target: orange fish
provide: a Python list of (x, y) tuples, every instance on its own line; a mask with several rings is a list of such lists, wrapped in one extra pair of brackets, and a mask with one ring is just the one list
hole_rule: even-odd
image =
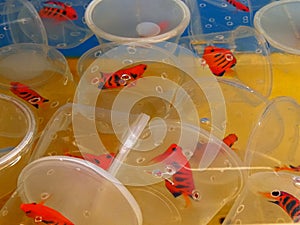
[(87, 153), (83, 153), (82, 156), (76, 156), (69, 153), (65, 153), (66, 156), (77, 157), (77, 158), (81, 158), (93, 163), (94, 164), (100, 167), (105, 170), (107, 170), (111, 165), (114, 159), (116, 154), (114, 153), (102, 154), (97, 156), (92, 154)]
[(42, 222), (46, 224), (53, 225), (75, 225), (70, 220), (65, 217), (59, 212), (51, 208), (44, 205), (44, 201), (40, 203), (22, 203), (20, 206), (21, 209), (28, 217), (33, 218), (35, 223), (39, 223)]
[(16, 95), (29, 103), (38, 109), (42, 104), (49, 101), (49, 100), (45, 98), (40, 95), (35, 91), (31, 89), (27, 86), (18, 82), (10, 82), (11, 86), (10, 90)]
[(235, 134), (230, 134), (226, 136), (223, 140), (224, 143), (231, 148), (233, 145), (238, 139), (237, 135)]
[(290, 216), (292, 220), (296, 223), (300, 222), (300, 200), (294, 196), (286, 192), (277, 190), (275, 190), (270, 193), (268, 192), (259, 192), (265, 197), (273, 200), (275, 201), (269, 201), (279, 206)]
[(249, 12), (250, 11), (248, 6), (247, 6), (240, 2), (235, 0), (225, 0), (232, 5), (237, 9), (245, 12)]
[(141, 64), (125, 69), (118, 70), (118, 71), (113, 73), (103, 74), (98, 86), (99, 89), (108, 89), (121, 87), (126, 86), (131, 82), (136, 80), (142, 77), (143, 74), (147, 68), (147, 65), (143, 64)]
[(78, 17), (76, 10), (72, 7), (61, 2), (57, 1), (47, 1), (43, 3), (43, 7), (39, 12), (40, 17), (43, 18), (47, 18), (52, 19), (56, 21), (75, 20), (79, 18)]
[(186, 203), (185, 207), (188, 207), (191, 203), (189, 197), (194, 198), (195, 191), (195, 187), (192, 173), (190, 165), (186, 157), (182, 152), (182, 148), (175, 144), (172, 144), (165, 152), (150, 161), (159, 162), (164, 161), (167, 165), (173, 167), (174, 173), (172, 176), (172, 180), (165, 179), (165, 184), (166, 188), (170, 191), (175, 198), (181, 195), (183, 195)]
[(296, 172), (300, 172), (300, 165), (298, 166), (288, 165), (290, 166), (283, 165), (285, 166), (281, 166), (283, 167), (277, 166), (275, 167), (275, 171), (283, 171), (281, 170)]
[(224, 48), (220, 48), (212, 46), (209, 46), (205, 47), (204, 52), (202, 57), (205, 62), (209, 67), (212, 73), (217, 76), (223, 76), (225, 72), (231, 69), (236, 63), (236, 59), (233, 54), (229, 49)]

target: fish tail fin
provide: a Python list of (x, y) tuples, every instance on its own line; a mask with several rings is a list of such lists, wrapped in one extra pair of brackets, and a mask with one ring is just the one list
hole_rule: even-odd
[(165, 179), (165, 185), (166, 187), (171, 193), (175, 198), (181, 195), (183, 193), (179, 190), (177, 190), (179, 189), (175, 187), (173, 182), (170, 180), (166, 178)]

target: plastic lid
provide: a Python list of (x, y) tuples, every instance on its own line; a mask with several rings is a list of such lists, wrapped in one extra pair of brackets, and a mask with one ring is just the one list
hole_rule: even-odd
[(299, 15), (300, 7), (300, 0), (286, 0), (284, 1), (276, 1), (269, 4), (260, 9), (255, 15), (254, 20), (254, 25), (259, 32), (265, 37), (272, 46), (283, 51), (295, 54), (300, 54), (300, 32), (299, 28), (300, 20), (300, 13)]
[(29, 1), (14, 0), (10, 0), (5, 2), (0, 3), (0, 30), (5, 31), (0, 33), (0, 47), (11, 44), (18, 43), (31, 43), (48, 44), (47, 35), (43, 24), (37, 12), (33, 6)]
[[(22, 203), (40, 202), (41, 200), (45, 200), (45, 205), (61, 212), (71, 220), (75, 224), (94, 224), (100, 222), (106, 224), (123, 224), (142, 225), (142, 215), (138, 204), (128, 190), (115, 178), (112, 175), (96, 166), (81, 159), (59, 156), (48, 156), (34, 161), (26, 166), (21, 173), (18, 180), (18, 186), (17, 191), (21, 199)], [(114, 212), (118, 212), (118, 216), (112, 216)]]
[[(97, 37), (100, 37), (110, 41), (123, 42), (142, 41), (154, 43), (159, 42), (180, 36), (188, 25), (190, 20), (190, 12), (188, 7), (180, 0), (164, 0), (166, 1), (154, 0), (150, 1), (146, 0), (130, 1), (132, 0), (95, 0), (90, 3), (86, 9), (85, 18), (87, 24)], [(140, 31), (139, 24), (146, 22), (150, 22), (156, 24), (159, 28), (159, 32), (156, 32), (146, 36), (144, 34), (140, 35)], [(165, 13), (169, 11), (171, 13)]]

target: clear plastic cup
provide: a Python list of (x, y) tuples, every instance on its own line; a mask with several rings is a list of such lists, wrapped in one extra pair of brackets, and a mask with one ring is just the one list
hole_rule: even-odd
[(189, 8), (181, 0), (168, 0), (164, 1), (156, 0), (153, 1), (141, 0), (134, 1), (130, 0), (97, 0), (91, 2), (88, 6), (85, 13), (85, 19), (88, 26), (95, 34), (101, 44), (108, 41), (123, 42), (121, 43), (141, 41), (151, 43), (169, 40), (176, 41), (184, 31), (190, 20), (190, 15)]
[(266, 5), (257, 11), (254, 18), (254, 24), (255, 28), (259, 31), (274, 48), (282, 52), (300, 55), (299, 39), (300, 35), (299, 30), (300, 17), (299, 13), (300, 7), (300, 0), (287, 0), (285, 1), (275, 1)]
[(0, 47), (2, 47), (10, 44), (21, 43), (31, 43), (46, 44), (48, 43), (46, 31), (44, 26), (37, 12), (31, 3), (27, 1), (17, 0), (10, 0), (6, 1), (2, 1), (0, 4)]
[[(108, 225), (119, 224), (124, 224), (141, 225), (143, 220), (140, 208), (135, 200), (127, 189), (116, 179), (104, 170), (100, 169), (94, 165), (80, 159), (61, 156), (48, 156), (35, 161), (27, 165), (19, 176), (17, 189), (1, 210), (0, 220), (1, 224), (34, 224), (42, 221), (47, 222), (82, 225), (103, 223)], [(44, 210), (45, 207), (52, 209), (54, 213)], [(57, 215), (61, 214), (57, 217), (52, 217)], [(36, 203), (36, 205), (31, 204)]]
[[(248, 86), (252, 89), (267, 97), (269, 96), (272, 90), (272, 80), (273, 80), (271, 63), (269, 55), (269, 49), (265, 39), (253, 28), (244, 26), (241, 26), (236, 29), (231, 31), (217, 32), (206, 34), (200, 34), (183, 37), (179, 39), (179, 44), (193, 51), (200, 60), (203, 68), (209, 70), (214, 75), (221, 79), (236, 80)], [(210, 54), (217, 54), (204, 51), (210, 47), (217, 48), (215, 51), (224, 55), (222, 60), (225, 59), (227, 64), (223, 63), (222, 68), (216, 64), (222, 61), (215, 62), (210, 59)], [(235, 64), (230, 67), (233, 60), (233, 56), (236, 60)]]
[(0, 122), (1, 126), (0, 133), (0, 177), (1, 181), (0, 196), (0, 206), (2, 206), (9, 195), (12, 193), (16, 186), (18, 176), (23, 167), (28, 163), (32, 152), (32, 147), (37, 129), (36, 119), (32, 110), (21, 101), (13, 97), (2, 94), (0, 94), (0, 112), (1, 116)]
[[(294, 201), (293, 197), (299, 200), (300, 196), (299, 187), (299, 177), (286, 173), (263, 172), (259, 172), (251, 175), (247, 180), (247, 182), (244, 188), (234, 203), (223, 224), (258, 224), (292, 224), (296, 223), (296, 217), (292, 218), (289, 214), (292, 214), (294, 207), (292, 207)], [(276, 204), (277, 201), (284, 206), (283, 208)], [(289, 205), (288, 203), (293, 203)]]
[(251, 170), (249, 172), (250, 174), (263, 171), (284, 171), (293, 173), (297, 173), (296, 169), (292, 169), (293, 165), (295, 167), (300, 166), (299, 139), (300, 105), (292, 98), (288, 97), (277, 97), (272, 100), (265, 108), (258, 119), (249, 139), (249, 142), (247, 148), (247, 153), (245, 157), (245, 162)]
[(45, 28), (47, 34), (48, 40), (49, 45), (61, 49), (69, 49), (78, 46), (92, 36), (93, 32), (89, 29), (84, 18), (85, 10), (90, 1), (69, 0), (67, 1), (49, 1), (29, 0), (32, 4), (37, 12)]
[(72, 100), (75, 90), (75, 84), (66, 59), (57, 49), (45, 45), (28, 43), (24, 43), (20, 44), (14, 44), (0, 48), (0, 80), (1, 92), (8, 95), (13, 96), (18, 98), (26, 104), (37, 114), (39, 131), (41, 131), (58, 107)]

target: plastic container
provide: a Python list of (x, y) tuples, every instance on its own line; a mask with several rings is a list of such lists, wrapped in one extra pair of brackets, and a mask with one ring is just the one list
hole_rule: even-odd
[(72, 101), (75, 90), (75, 84), (67, 62), (64, 56), (55, 48), (40, 44), (26, 43), (14, 44), (0, 48), (0, 80), (1, 92), (18, 98), (30, 107), (38, 116), (37, 120), (39, 129), (41, 131), (58, 107), (70, 101)]
[(32, 151), (32, 146), (35, 139), (35, 135), (37, 131), (37, 126), (35, 116), (32, 110), (22, 102), (16, 98), (1, 94), (0, 95), (0, 105), (1, 109), (0, 112), (1, 116), (0, 122), (1, 126), (0, 133), (0, 177), (1, 181), (0, 198), (0, 208), (3, 204), (9, 194), (11, 194), (16, 187), (17, 183), (17, 177), (22, 169), (29, 161), (30, 155)]
[(298, 141), (299, 137), (299, 120), (300, 122), (299, 113), (300, 107), (296, 101), (289, 97), (277, 97), (270, 102), (263, 111), (256, 124), (256, 125), (251, 134), (247, 148), (247, 153), (245, 158), (245, 162), (251, 169), (248, 174), (264, 171), (284, 171), (297, 173), (297, 170), (292, 170), (291, 165), (296, 167), (300, 165), (300, 160), (299, 145)]
[(94, 34), (88, 27), (84, 18), (85, 9), (91, 1), (81, 1), (77, 0), (63, 1), (49, 1), (29, 0), (35, 8), (39, 15), (45, 28), (48, 38), (48, 42), (50, 46), (61, 49), (69, 49), (77, 46), (84, 42)]
[[(252, 89), (267, 97), (270, 95), (272, 88), (272, 69), (270, 59), (268, 46), (264, 37), (254, 30), (252, 27), (241, 26), (232, 31), (220, 32), (205, 34), (194, 35), (180, 38), (179, 44), (193, 51), (200, 60), (199, 61), (204, 69), (209, 68), (212, 74), (222, 79), (236, 80), (248, 86)], [(224, 55), (220, 57), (219, 62), (214, 62), (206, 57), (212, 57), (215, 53), (205, 52), (205, 50), (211, 48), (221, 48), (214, 51)], [(221, 59), (226, 60), (228, 65), (220, 67), (215, 65), (221, 61)], [(215, 69), (210, 69), (211, 65)], [(231, 63), (232, 61), (232, 67), (230, 68)], [(236, 59), (234, 64), (234, 58)]]
[[(33, 162), (25, 167), (19, 177), (17, 189), (1, 210), (0, 222), (3, 224), (11, 223), (15, 224), (20, 223), (28, 225), (44, 221), (45, 222), (49, 221), (57, 223), (74, 224), (82, 225), (104, 223), (108, 225), (117, 224), (124, 224), (142, 225), (142, 217), (140, 208), (130, 193), (120, 182), (105, 171), (88, 162), (74, 158), (59, 156), (48, 156)], [(55, 211), (54, 214), (44, 209), (46, 206)], [(60, 212), (59, 221), (51, 216), (56, 215)], [(36, 203), (37, 205), (31, 204)]]
[(31, 3), (27, 1), (17, 0), (10, 0), (6, 1), (0, 1), (0, 47), (2, 47), (10, 44), (21, 43), (31, 43), (46, 44), (48, 43), (46, 31), (44, 26), (37, 12)]
[[(287, 173), (259, 172), (251, 175), (248, 179), (246, 185), (234, 204), (224, 221), (223, 224), (292, 224), (297, 223), (296, 217), (292, 218), (288, 215), (292, 213), (294, 208), (292, 205), (295, 198), (299, 200), (300, 195), (299, 188), (299, 177)], [(285, 207), (285, 210), (275, 203), (277, 201)], [(294, 197), (288, 196), (286, 195), (291, 195)], [(299, 221), (299, 215), (298, 217), (298, 223)]]
[(153, 1), (141, 0), (134, 1), (130, 0), (112, 0), (97, 0), (91, 2), (88, 6), (85, 13), (85, 19), (88, 26), (95, 34), (98, 38), (100, 45), (104, 42), (111, 41), (126, 43), (127, 42), (135, 42), (139, 41), (151, 43), (159, 42), (169, 40), (176, 41), (184, 31), (188, 25), (190, 20), (190, 14), (189, 9), (181, 0), (167, 0), (162, 2), (158, 0)]
[(266, 5), (259, 10), (255, 15), (254, 20), (254, 26), (266, 39), (274, 48), (280, 51), (300, 55), (299, 40), (300, 35), (299, 30), (300, 17), (299, 13), (300, 6), (300, 1), (296, 0), (285, 0), (283, 1), (276, 1)]

